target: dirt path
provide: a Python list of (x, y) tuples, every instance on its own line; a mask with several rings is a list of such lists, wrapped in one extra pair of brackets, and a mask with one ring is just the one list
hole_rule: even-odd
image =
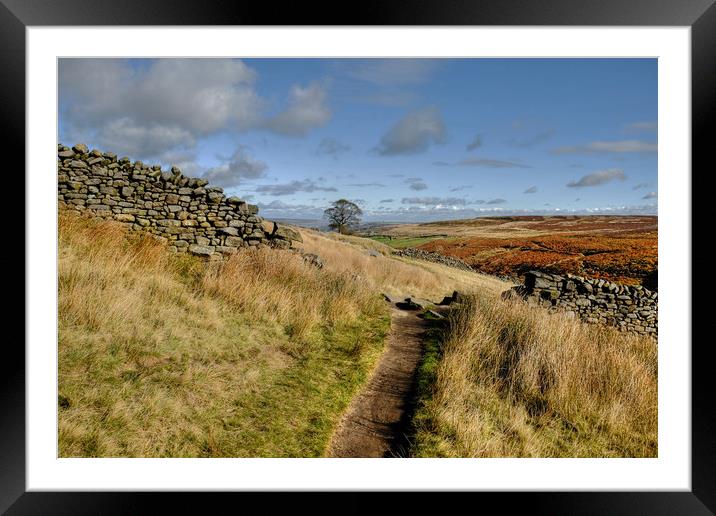
[(418, 311), (406, 311), (398, 309), (393, 304), (391, 316), (391, 330), (387, 339), (386, 348), (372, 376), (362, 390), (353, 400), (334, 434), (328, 449), (328, 457), (389, 457), (402, 456), (405, 443), (405, 431), (412, 406), (415, 386), (415, 374), (422, 355), (423, 346), (422, 340), (429, 323), (418, 317)]

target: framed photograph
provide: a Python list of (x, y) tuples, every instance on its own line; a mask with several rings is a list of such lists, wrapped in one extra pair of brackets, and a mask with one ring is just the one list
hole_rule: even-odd
[(632, 3), (506, 2), (368, 6), (349, 19), (330, 14), (319, 20), (308, 6), (275, 13), (241, 5), (151, 2), (3, 1), (0, 7), (3, 112), (14, 169), (24, 168), (26, 259), (25, 351), (3, 362), (5, 383), (0, 508), (10, 514), (46, 512), (128, 512), (159, 499), (164, 508), (195, 503), (171, 492), (352, 491), (350, 511), (372, 505), (371, 492), (470, 492), (508, 506), (517, 503), (540, 513), (711, 514), (716, 506), (708, 360), (702, 343), (692, 346), (692, 168), (704, 165), (716, 85), (716, 10), (712, 1)]

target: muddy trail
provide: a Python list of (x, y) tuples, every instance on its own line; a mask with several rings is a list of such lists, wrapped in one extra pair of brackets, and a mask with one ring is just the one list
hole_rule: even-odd
[(408, 443), (406, 433), (414, 406), (417, 369), (422, 358), (424, 334), (431, 325), (431, 321), (420, 318), (419, 311), (398, 309), (394, 303), (391, 309), (391, 329), (386, 342), (386, 348), (376, 368), (364, 387), (352, 401), (333, 436), (329, 445), (327, 457), (405, 457)]

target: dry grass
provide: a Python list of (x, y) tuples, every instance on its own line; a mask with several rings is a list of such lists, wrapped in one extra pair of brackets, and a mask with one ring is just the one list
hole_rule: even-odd
[[(511, 284), (489, 276), (468, 272), (434, 263), (390, 256), (390, 247), (370, 239), (357, 237), (349, 237), (332, 233), (327, 234), (305, 229), (301, 229), (304, 242), (302, 246), (305, 252), (317, 254), (324, 260), (326, 270), (353, 275), (364, 285), (374, 291), (380, 291), (399, 296), (413, 295), (438, 300), (455, 290), (463, 292), (479, 289), (486, 289), (491, 292), (501, 292), (509, 288)], [(368, 250), (376, 250), (381, 256), (370, 256)]]
[(59, 220), (59, 452), (61, 456), (320, 456), (336, 421), (379, 355), (388, 325), (387, 311), (380, 297), (349, 275), (311, 267), (295, 254), (270, 250), (241, 253), (223, 265), (209, 264), (189, 256), (170, 255), (158, 241), (135, 233), (127, 234), (121, 225), (61, 214)]
[(453, 313), (434, 362), (434, 373), (416, 419), (416, 456), (656, 456), (656, 348), (652, 341), (624, 336), (603, 328), (591, 327), (517, 303), (505, 303), (498, 298), (510, 283), (433, 263), (390, 257), (388, 248), (372, 240), (302, 230), (305, 251), (318, 254), (326, 265), (320, 270), (308, 265), (296, 254), (265, 249), (241, 252), (225, 263), (207, 263), (192, 257), (168, 254), (164, 246), (149, 237), (127, 233), (121, 225), (61, 214), (59, 221), (59, 452), (61, 456), (197, 457), (248, 456), (321, 456), (334, 426), (379, 357), (388, 325), (387, 309), (378, 292), (436, 298), (453, 291), (472, 292), (471, 301)]
[(565, 234), (604, 234), (632, 232), (633, 233), (656, 232), (658, 220), (656, 216), (608, 216), (527, 216), (483, 217), (467, 219), (408, 224), (386, 225), (377, 229), (381, 234), (394, 237), (426, 237), (430, 236), (445, 237), (497, 238), (528, 238), (546, 235)]
[(653, 457), (657, 455), (657, 345), (649, 339), (624, 335), (603, 327), (587, 326), (558, 314), (552, 314), (517, 301), (505, 302), (493, 294), (481, 292), (453, 311), (446, 328), (437, 340), (440, 355), (431, 367), (423, 367), (422, 375), (430, 375), (431, 384), (423, 393), (424, 399), (415, 419), (416, 437), (415, 456), (480, 457)]

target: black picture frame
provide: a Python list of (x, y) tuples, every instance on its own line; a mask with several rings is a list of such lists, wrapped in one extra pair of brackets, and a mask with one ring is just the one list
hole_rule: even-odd
[[(0, 110), (4, 132), (3, 149), (12, 149), (13, 174), (25, 169), (25, 31), (28, 26), (65, 25), (76, 26), (99, 25), (449, 25), (646, 26), (691, 26), (692, 72), (692, 168), (707, 173), (706, 165), (711, 144), (706, 133), (716, 107), (716, 0), (472, 0), (366, 1), (354, 4), (335, 3), (331, 6), (298, 2), (284, 6), (216, 0), (197, 2), (182, 0), (0, 0)], [(706, 338), (692, 347), (692, 488), (690, 492), (596, 492), (451, 494), (459, 498), (454, 503), (477, 509), (497, 503), (501, 511), (521, 507), (533, 514), (713, 514), (716, 509), (716, 432), (711, 401), (714, 390)], [(164, 511), (199, 509), (206, 513), (209, 494), (165, 493), (75, 493), (25, 492), (25, 354), (17, 339), (6, 338), (0, 381), (2, 408), (0, 415), (0, 511), (10, 514), (61, 514), (146, 512), (150, 505), (160, 504)], [(339, 501), (316, 500), (318, 493), (305, 493), (291, 498), (292, 510), (303, 508), (335, 512), (339, 502), (342, 513), (362, 512), (384, 502), (379, 493), (349, 494)], [(251, 501), (260, 502), (268, 509), (285, 500), (282, 495), (259, 498), (257, 494), (225, 493), (217, 497), (239, 509), (249, 507)], [(404, 512), (427, 506), (424, 495), (416, 492), (400, 501)], [(16, 254), (1, 257), (8, 270), (17, 270), (20, 261)], [(692, 259), (692, 270), (707, 264)], [(692, 345), (689, 341), (669, 345)], [(686, 181), (689, 172), (680, 171)]]

